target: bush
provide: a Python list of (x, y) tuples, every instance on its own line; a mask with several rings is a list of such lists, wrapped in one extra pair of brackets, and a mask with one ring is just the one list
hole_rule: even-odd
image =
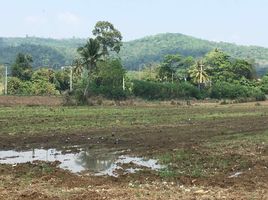
[(8, 79), (8, 94), (13, 95), (55, 95), (59, 94), (59, 91), (57, 91), (54, 84), (48, 83), (50, 82), (40, 80), (35, 82), (29, 81), (22, 81), (19, 79), (15, 77), (12, 77)]
[(84, 96), (84, 90), (81, 88), (79, 88), (75, 90), (74, 94), (76, 101), (78, 105), (86, 105), (87, 103), (87, 97)]
[(8, 94), (13, 95), (19, 94), (20, 92), (20, 88), (22, 87), (23, 83), (19, 78), (15, 77), (10, 77), (9, 79), (8, 77), (8, 82), (7, 87), (8, 85), (7, 91), (8, 89)]
[(53, 84), (46, 81), (38, 80), (40, 81), (37, 81), (31, 84), (32, 90), (31, 94), (36, 95), (56, 95), (60, 93), (58, 92), (60, 91), (56, 90), (56, 86)]
[(261, 101), (266, 99), (265, 95), (261, 90), (260, 88), (251, 86), (247, 86), (236, 83), (222, 82), (217, 82), (212, 86), (211, 91), (211, 95), (210, 93), (211, 98), (220, 99), (243, 99), (246, 101), (245, 99), (250, 98), (254, 98), (254, 100)]
[(256, 101), (265, 101), (266, 99), (265, 93), (263, 92), (262, 91), (260, 88), (253, 88), (251, 92), (250, 96), (255, 98)]
[(109, 99), (113, 99), (118, 100), (126, 99), (127, 95), (127, 93), (120, 87), (105, 86), (103, 85), (97, 86), (96, 84), (92, 83), (90, 86), (90, 90), (92, 94), (97, 96), (100, 95), (101, 95)]
[(161, 83), (142, 81), (138, 80), (134, 80), (133, 83), (133, 88), (132, 90), (134, 95), (143, 98), (151, 100), (155, 100), (157, 99), (161, 100), (176, 99), (180, 99), (197, 98), (197, 99), (201, 98), (201, 94), (199, 90), (196, 87), (189, 83), (181, 83), (177, 84), (167, 83)]

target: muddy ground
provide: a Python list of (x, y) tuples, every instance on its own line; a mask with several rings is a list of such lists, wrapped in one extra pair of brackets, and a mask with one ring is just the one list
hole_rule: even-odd
[[(249, 104), (218, 107), (213, 108), (215, 113), (226, 110), (231, 110), (232, 115), (207, 118), (202, 120), (182, 119), (175, 123), (166, 122), (154, 124), (134, 124), (133, 126), (89, 127), (75, 131), (71, 130), (42, 132), (38, 134), (7, 134), (3, 132), (0, 135), (0, 149), (12, 149), (21, 150), (36, 147), (61, 149), (75, 145), (97, 149), (103, 148), (107, 149), (128, 150), (129, 154), (157, 158), (169, 167), (166, 172), (159, 172), (146, 170), (135, 174), (123, 175), (117, 178), (113, 177), (99, 177), (82, 174), (78, 175), (59, 168), (57, 162), (49, 163), (40, 162), (12, 165), (0, 165), (0, 199), (16, 199), (20, 200), (41, 199), (88, 199), (92, 200), (107, 199), (226, 199), (268, 199), (268, 106), (264, 102), (260, 108), (259, 104)], [(191, 115), (197, 114), (201, 110), (192, 106)], [(242, 173), (237, 175), (232, 177), (235, 173)], [(78, 151), (74, 147), (72, 151)], [(208, 108), (206, 104), (204, 111)]]
[(58, 97), (40, 96), (31, 96), (33, 97), (25, 96), (0, 96), (0, 105), (3, 106), (16, 106), (20, 105), (27, 106), (38, 106), (42, 105), (53, 106), (58, 106), (62, 104), (63, 103), (63, 99), (62, 97)]

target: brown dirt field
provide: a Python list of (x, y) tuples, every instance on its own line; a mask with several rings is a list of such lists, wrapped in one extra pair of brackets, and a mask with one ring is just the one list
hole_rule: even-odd
[[(208, 162), (204, 160), (210, 155), (221, 155), (231, 160), (241, 158), (247, 161), (246, 168), (241, 168), (238, 162), (230, 168), (220, 171), (210, 176), (199, 177), (183, 176), (166, 179), (153, 172), (147, 171), (131, 175), (123, 175), (118, 178), (108, 177), (99, 177), (73, 174), (58, 167), (58, 163), (45, 163), (39, 162), (13, 165), (0, 165), (0, 199), (13, 200), (33, 200), (37, 199), (46, 200), (92, 200), (111, 199), (126, 200), (130, 199), (163, 200), (196, 200), (229, 199), (235, 200), (268, 199), (268, 142), (243, 144), (233, 147), (227, 143), (221, 144), (213, 152), (206, 146), (213, 137), (216, 141), (220, 136), (233, 137), (237, 134), (241, 133), (245, 135), (267, 135), (268, 125), (267, 114), (258, 116), (247, 116), (224, 118), (217, 118), (209, 120), (183, 121), (174, 125), (166, 125), (138, 126), (126, 128), (94, 128), (87, 130), (63, 134), (55, 132), (24, 136), (18, 135), (0, 135), (0, 149), (26, 149), (30, 147), (59, 148), (72, 145), (87, 146), (94, 148), (108, 148), (120, 150), (130, 149), (132, 155), (152, 156), (164, 153), (171, 153), (179, 149), (184, 149), (196, 152), (202, 162)], [(243, 169), (243, 175), (230, 179), (229, 174)], [(252, 107), (255, 103), (247, 104)], [(267, 102), (261, 104), (266, 106)], [(91, 140), (87, 140), (90, 135)]]
[[(11, 167), (1, 166), (1, 173), (0, 180), (5, 183), (0, 188), (0, 198), (10, 200), (34, 200), (38, 199), (47, 200), (57, 200), (61, 199), (76, 200), (91, 200), (112, 199), (125, 200), (129, 199), (164, 200), (169, 199), (173, 200), (178, 199), (188, 200), (199, 199), (205, 200), (212, 199), (232, 199), (236, 200), (255, 199), (262, 199), (264, 200), (268, 198), (267, 182), (257, 180), (255, 176), (258, 175), (258, 168), (254, 173), (250, 173), (240, 178), (226, 180), (227, 178), (213, 181), (220, 181), (216, 185), (206, 184), (204, 185), (192, 182), (192, 184), (182, 184), (180, 181), (168, 182), (150, 178), (146, 179), (141, 177), (135, 179), (130, 177), (125, 177), (118, 179), (103, 177), (77, 176), (54, 167), (57, 165), (52, 163), (53, 171), (49, 174), (42, 174), (37, 164), (28, 164), (20, 165), (10, 168)], [(27, 180), (25, 176), (29, 170), (33, 171), (38, 167), (36, 174), (32, 174), (33, 178)], [(248, 181), (250, 178), (251, 184), (246, 186), (240, 182)], [(229, 186), (220, 186), (227, 181)]]
[(63, 101), (61, 97), (37, 96), (0, 96), (0, 106), (57, 106), (62, 105)]
[[(27, 135), (27, 137), (23, 137), (20, 135), (0, 135), (0, 149), (26, 149), (30, 147), (38, 147), (51, 148), (75, 145), (92, 145), (103, 146), (111, 148), (117, 148), (122, 149), (131, 148), (137, 154), (143, 154), (161, 152), (181, 147), (195, 145), (211, 137), (224, 134), (232, 134), (249, 132), (247, 133), (258, 132), (268, 130), (268, 121), (267, 116), (248, 116), (247, 117), (220, 119), (216, 119), (208, 121), (182, 122), (177, 125), (153, 126), (145, 127), (123, 128), (117, 128), (109, 129), (105, 128), (101, 129), (91, 129), (86, 131), (73, 133), (72, 132), (64, 134), (55, 132), (51, 133), (46, 133), (31, 135)], [(116, 140), (118, 140), (118, 144), (114, 144)], [(90, 135), (90, 140), (84, 140), (89, 137)]]

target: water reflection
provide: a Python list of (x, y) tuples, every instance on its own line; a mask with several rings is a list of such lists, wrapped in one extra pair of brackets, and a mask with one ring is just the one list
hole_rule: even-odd
[[(16, 151), (12, 150), (8, 151), (0, 151), (0, 164), (16, 164), (37, 161), (41, 161), (50, 162), (59, 161), (62, 163), (58, 166), (69, 171), (76, 173), (87, 171), (91, 173), (91, 174), (100, 175), (118, 176), (117, 171), (122, 170), (126, 173), (134, 173), (137, 171), (142, 170), (142, 168), (147, 168), (153, 170), (157, 170), (163, 167), (157, 163), (157, 160), (149, 159), (145, 159), (138, 157), (133, 157), (125, 155), (123, 156), (119, 154), (119, 152), (114, 151), (110, 151), (106, 149), (101, 150), (85, 149), (81, 149), (79, 153), (64, 153), (55, 149), (33, 149), (28, 151)], [(123, 169), (122, 164), (126, 164), (131, 165), (127, 168)]]
[(102, 171), (104, 171), (111, 167), (111, 166), (116, 160), (118, 156), (116, 153), (117, 152), (105, 152), (95, 151), (88, 149), (87, 150), (81, 151), (78, 156), (76, 160), (76, 163), (81, 166), (85, 169), (87, 169), (93, 172), (98, 173)]

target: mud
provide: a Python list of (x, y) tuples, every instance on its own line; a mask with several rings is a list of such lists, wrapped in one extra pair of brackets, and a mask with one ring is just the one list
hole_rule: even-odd
[[(150, 200), (181, 199), (189, 200), (198, 199), (233, 199), (237, 200), (252, 199), (268, 199), (268, 151), (267, 140), (259, 144), (244, 144), (243, 150), (238, 149), (217, 149), (217, 153), (235, 163), (232, 167), (226, 168), (210, 175), (197, 177), (189, 176), (177, 176), (169, 178), (163, 178), (155, 171), (145, 167), (135, 173), (121, 173), (119, 177), (103, 176), (94, 176), (90, 173), (81, 174), (77, 175), (67, 170), (60, 168), (60, 162), (45, 162), (37, 161), (14, 165), (0, 164), (0, 199), (33, 200), (37, 199), (62, 200), (81, 200), (87, 199), (91, 200), (110, 199), (146, 199)], [(136, 126), (125, 128), (97, 128), (82, 131), (61, 133), (53, 132), (32, 135), (28, 134), (23, 137), (19, 135), (0, 135), (0, 150), (26, 150), (30, 148), (41, 148), (46, 149), (53, 148), (57, 151), (68, 153), (79, 153), (80, 147), (94, 150), (107, 149), (105, 155), (111, 152), (127, 152), (128, 156), (153, 158), (164, 153), (172, 153), (179, 149), (184, 149), (199, 153), (200, 159), (206, 166), (206, 157), (212, 153), (203, 145), (212, 139), (224, 136), (234, 137), (236, 134), (251, 135), (267, 134), (268, 126), (268, 120), (266, 115), (247, 116), (224, 118), (216, 118), (208, 121), (202, 120), (180, 121), (176, 124), (168, 125)], [(122, 169), (130, 169), (135, 167), (135, 162), (122, 163)], [(239, 162), (241, 158), (246, 161), (243, 167)]]

